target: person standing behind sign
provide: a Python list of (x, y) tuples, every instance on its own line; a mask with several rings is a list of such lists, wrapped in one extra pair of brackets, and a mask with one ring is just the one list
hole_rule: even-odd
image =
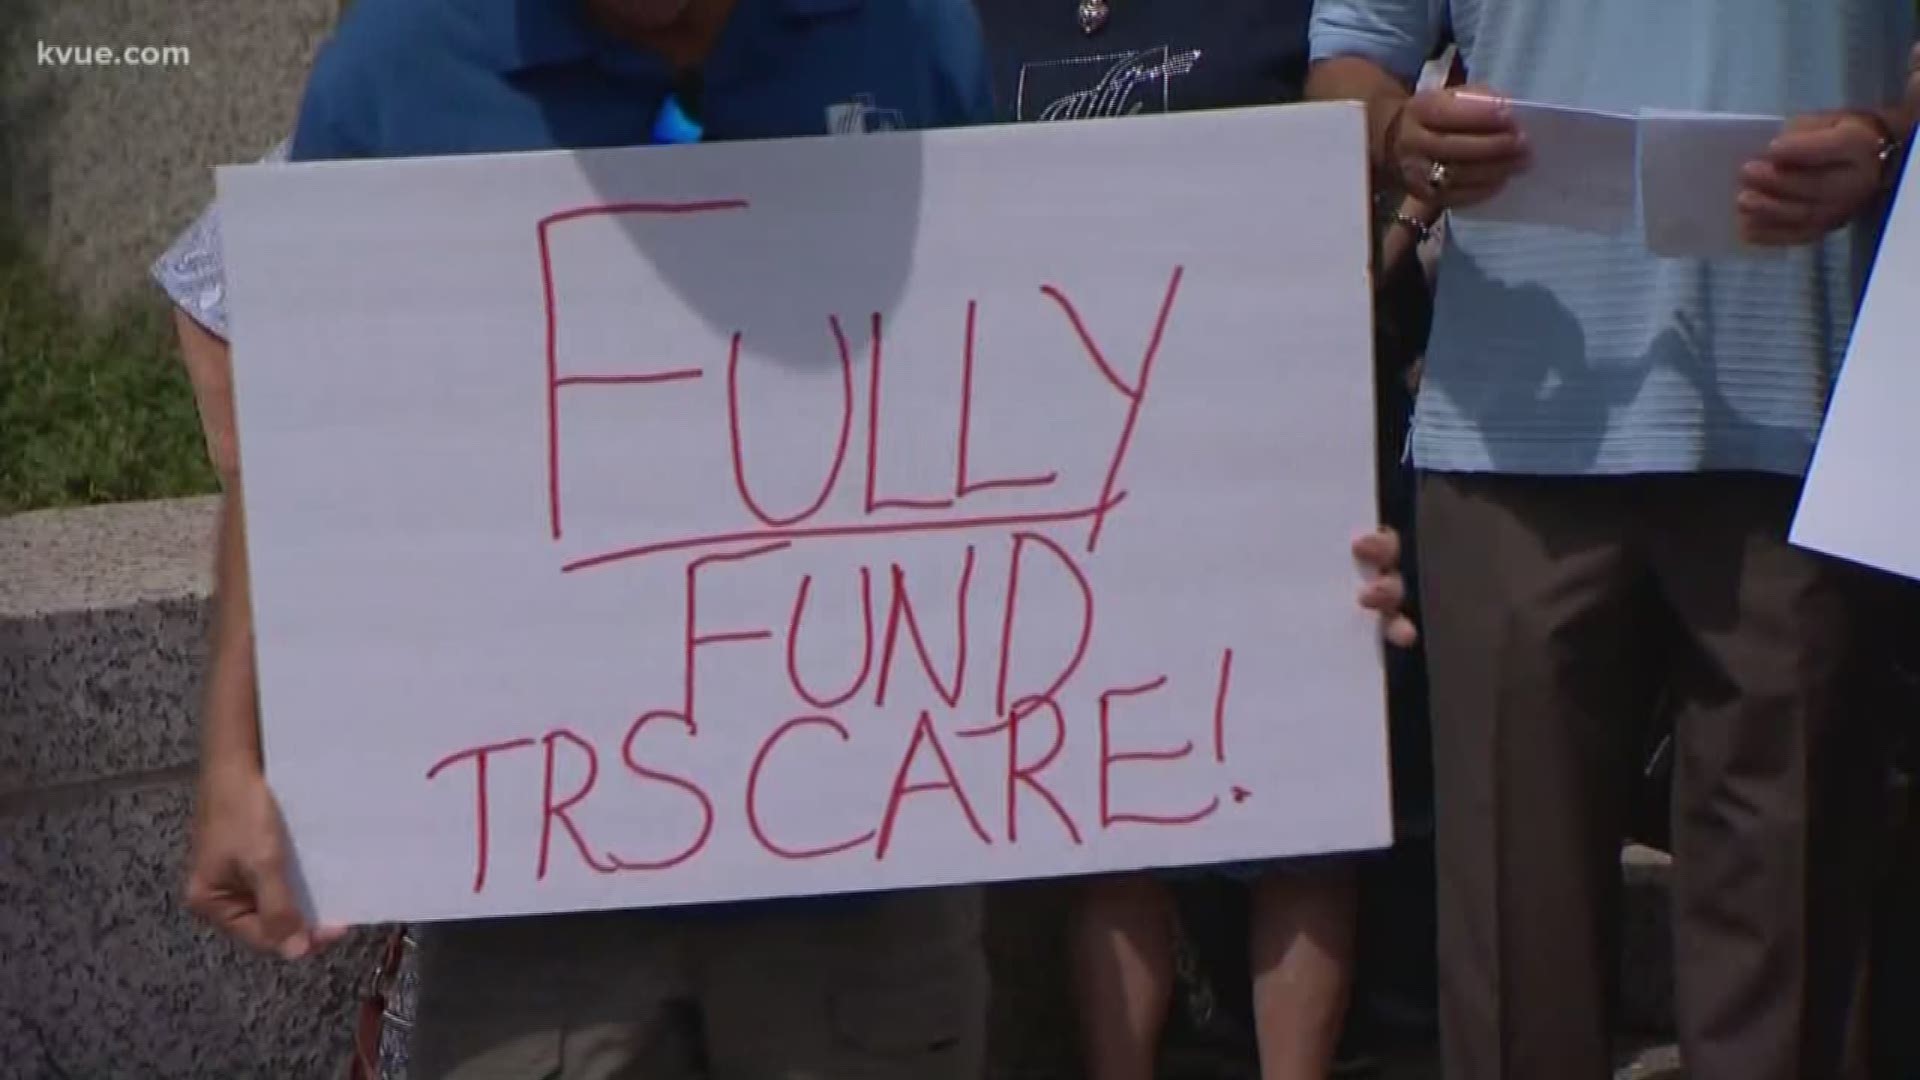
[[(1095, 119), (1298, 101), (1306, 71), (1309, 0), (1241, 0), (1203, 5), (1182, 0), (979, 0), (1002, 119), (1016, 122)], [(1220, 867), (1217, 871), (1248, 883), (1251, 899), (1249, 959), (1254, 985), (1254, 1014), (1262, 1072), (1268, 1080), (1319, 1080), (1328, 1074), (1340, 1040), (1351, 980), (1355, 907), (1354, 868), (1344, 860)], [(1174, 990), (1176, 912), (1166, 874), (1099, 877), (1085, 884), (1072, 930), (1071, 946), (1086, 1068), (1095, 1080), (1152, 1077)], [(1426, 227), (1411, 205), (1387, 224), (1389, 252), (1411, 253), (1411, 236)], [(1408, 261), (1405, 275), (1383, 274), (1383, 280), (1424, 293), (1418, 266)], [(1387, 376), (1389, 386), (1404, 378), (1404, 371)]]
[[(410, 1075), (484, 1080), (558, 1080), (628, 1074), (733, 1077), (937, 1077), (976, 1080), (983, 1067), (986, 988), (977, 889), (712, 908), (691, 914), (621, 913), (441, 924), (423, 932)], [(357, 0), (314, 67), (289, 152), (297, 160), (582, 148), (684, 140), (691, 127), (666, 107), (690, 73), (712, 64), (728, 71), (703, 94), (709, 138), (768, 137), (859, 130), (864, 107), (885, 107), (888, 124), (943, 126), (989, 119), (991, 95), (981, 65), (977, 18), (964, 0)], [(199, 915), (254, 947), (297, 960), (332, 941), (340, 931), (303, 926), (286, 873), (286, 834), (261, 769), (239, 469), (233, 455), (217, 220), (209, 215), (157, 267), (182, 312), (181, 331), (228, 491), (220, 522), (214, 642), (187, 899)]]
[[(738, 907), (731, 918), (589, 915), (436, 926), (425, 931), (410, 1075), (562, 1079), (629, 1068), (671, 1075), (703, 1056), (713, 1076), (975, 1077), (980, 1072), (984, 1002), (976, 889), (857, 900)], [(315, 69), (292, 157), (382, 156), (562, 145), (549, 122), (577, 133), (565, 146), (644, 143), (669, 86), (666, 67), (635, 63), (621, 38), (677, 60), (716, 31), (731, 3), (590, 0), (585, 7), (622, 31), (603, 37), (572, 8), (531, 0), (363, 0)], [(181, 341), (229, 499), (222, 511), (213, 666), (188, 897), (198, 914), (251, 945), (296, 960), (333, 941), (339, 930), (303, 926), (284, 875), (285, 834), (261, 769), (253, 681), (238, 459), (233, 444), (225, 298), (217, 215), (210, 209), (155, 265), (155, 274), (176, 305)], [(743, 80), (708, 103), (743, 127), (712, 136), (805, 134), (786, 119), (809, 112), (840, 132), (877, 101), (894, 123), (953, 124), (987, 118), (988, 87), (974, 75), (978, 41), (971, 14), (956, 0), (864, 5), (858, 0), (742, 0), (734, 19), (751, 45), (807, 58), (778, 66), (782, 77)], [(1360, 598), (1394, 640), (1410, 639), (1392, 537), (1374, 534), (1356, 543), (1355, 555), (1369, 579)], [(430, 91), (452, 76), (471, 89), (456, 118), (432, 116)], [(682, 960), (707, 970), (699, 992), (685, 983)], [(541, 117), (510, 105), (521, 91), (533, 95)], [(889, 45), (883, 53), (855, 45), (872, 37)]]
[(1736, 208), (1749, 241), (1790, 249), (1763, 258), (1658, 260), (1636, 235), (1602, 236), (1454, 216), (1444, 254), (1414, 438), (1435, 735), (1444, 1067), (1449, 1080), (1597, 1080), (1610, 1074), (1608, 984), (1628, 739), (1664, 679), (1679, 699), (1674, 807), (1677, 1020), (1687, 1072), (1697, 1080), (1831, 1080), (1846, 1074), (1881, 764), (1857, 669), (1867, 646), (1857, 578), (1840, 565), (1789, 546), (1786, 534), (1870, 259), (1874, 222), (1911, 122), (1897, 106), (1913, 31), (1912, 0), (1697, 0), (1644, 4), (1557, 0), (1451, 0), (1451, 14), (1470, 79), (1491, 97), (1407, 89), (1438, 30), (1426, 0), (1319, 0), (1314, 16), (1311, 96), (1368, 101), (1373, 156), (1382, 178), (1451, 209), (1488, 199), (1525, 168), (1530, 148), (1498, 96), (1629, 113), (1648, 107), (1792, 116), (1763, 158), (1747, 164)]

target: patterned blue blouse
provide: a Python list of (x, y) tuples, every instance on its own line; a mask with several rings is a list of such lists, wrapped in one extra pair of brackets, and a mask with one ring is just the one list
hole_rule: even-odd
[[(225, 303), (219, 220), (215, 206), (210, 203), (196, 221), (174, 241), (152, 266), (150, 271), (154, 279), (174, 302), (207, 330), (223, 338), (227, 337), (228, 327)], [(262, 158), (263, 162), (286, 161), (289, 143), (283, 141)]]

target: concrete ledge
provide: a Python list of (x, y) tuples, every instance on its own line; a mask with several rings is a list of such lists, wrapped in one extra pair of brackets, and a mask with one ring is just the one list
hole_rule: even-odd
[(27, 790), (179, 768), (194, 761), (200, 678), (206, 634), (203, 599), (208, 591), (217, 498), (19, 515), (0, 521), (0, 806)]
[(203, 597), (210, 586), (211, 548), (220, 498), (208, 497), (20, 514), (0, 519), (0, 619), (125, 608), (145, 603)]

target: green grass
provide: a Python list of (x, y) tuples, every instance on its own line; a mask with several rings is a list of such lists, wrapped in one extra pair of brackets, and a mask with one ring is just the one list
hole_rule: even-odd
[(54, 284), (39, 258), (0, 220), (0, 514), (33, 509), (152, 499), (213, 492), (217, 484), (207, 457), (191, 389), (175, 348), (167, 307), (158, 295), (128, 302), (107, 317), (90, 319)]

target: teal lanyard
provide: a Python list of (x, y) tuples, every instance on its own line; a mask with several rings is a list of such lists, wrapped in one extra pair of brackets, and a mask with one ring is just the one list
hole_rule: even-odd
[(702, 142), (705, 132), (703, 124), (696, 118), (700, 111), (701, 84), (700, 75), (696, 72), (683, 75), (662, 102), (654, 120), (651, 136), (653, 144), (685, 144)]

